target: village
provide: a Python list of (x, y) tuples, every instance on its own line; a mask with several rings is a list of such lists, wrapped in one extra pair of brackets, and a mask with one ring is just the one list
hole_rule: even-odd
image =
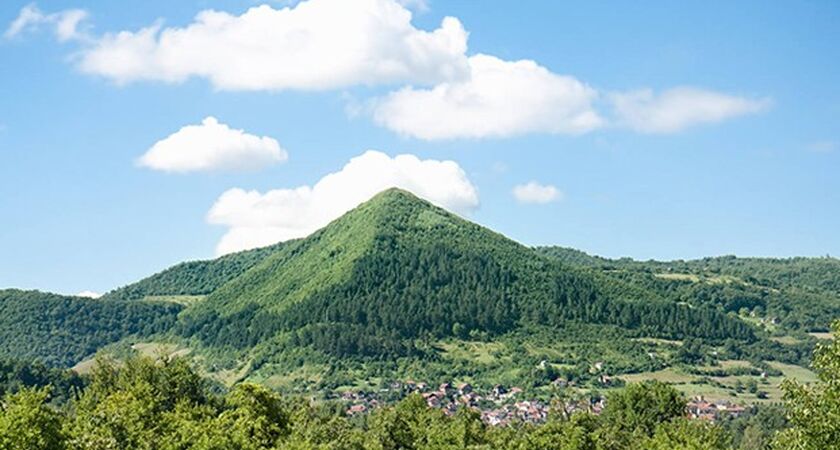
[[(405, 381), (392, 383), (378, 392), (354, 391), (343, 392), (338, 398), (348, 405), (346, 412), (348, 416), (362, 415), (388, 403), (386, 400), (400, 399), (412, 394), (421, 395), (428, 407), (442, 410), (445, 415), (453, 417), (460, 408), (470, 408), (480, 412), (483, 423), (492, 426), (506, 426), (514, 424), (540, 424), (546, 421), (552, 408), (562, 408), (561, 414), (567, 417), (573, 413), (586, 412), (597, 415), (601, 414), (606, 405), (606, 397), (599, 395), (577, 397), (573, 399), (557, 400), (551, 404), (541, 400), (524, 399), (524, 389), (517, 387), (508, 387), (497, 385), (483, 393), (468, 383), (455, 384), (448, 382), (440, 384), (436, 389), (424, 382)], [(708, 400), (700, 395), (688, 401), (686, 407), (686, 414), (690, 419), (710, 421), (712, 422), (741, 416), (747, 411), (746, 407), (724, 400), (720, 401)], [(566, 385), (556, 385), (561, 389)]]

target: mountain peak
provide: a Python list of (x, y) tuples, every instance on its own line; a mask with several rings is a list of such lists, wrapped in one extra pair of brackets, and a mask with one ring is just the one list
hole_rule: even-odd
[(392, 187), (378, 193), (366, 201), (336, 220), (326, 227), (327, 229), (340, 224), (344, 226), (358, 226), (360, 222), (366, 224), (370, 231), (376, 232), (397, 224), (404, 231), (406, 226), (410, 228), (431, 220), (436, 223), (443, 222), (454, 224), (467, 225), (468, 222), (429, 201), (401, 188)]
[(383, 190), (373, 197), (380, 197), (401, 196), (407, 196), (415, 198), (418, 197), (409, 191), (399, 187), (390, 187)]
[(364, 203), (362, 204), (389, 205), (396, 203), (408, 202), (432, 206), (431, 203), (426, 200), (419, 197), (411, 192), (398, 187), (390, 187), (376, 194)]

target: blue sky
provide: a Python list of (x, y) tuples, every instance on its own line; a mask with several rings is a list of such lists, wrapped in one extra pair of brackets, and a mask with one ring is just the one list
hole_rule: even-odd
[[(315, 11), (298, 21), (307, 33), (283, 34), (283, 25), (298, 24), (297, 8), (276, 15), (287, 3), (274, 2), (247, 17), (268, 19), (268, 34), (254, 35), (250, 22), (236, 28), (254, 1), (78, 1), (5, 2), (0, 9), (0, 190), (0, 285), (72, 293), (87, 290), (105, 292), (176, 263), (305, 233), (349, 207), (378, 186), (392, 181), (526, 244), (558, 244), (612, 257), (672, 259), (715, 255), (778, 256), (840, 254), (840, 6), (835, 2), (706, 2), (688, 5), (671, 2), (536, 2), (517, 7), (508, 2), (412, 2), (404, 8), (388, 0), (353, 0), (359, 14)], [(221, 31), (211, 24), (173, 44), (156, 34), (140, 49), (113, 40), (116, 32), (137, 32), (156, 23), (177, 33), (192, 25), (198, 13), (211, 8), (224, 13), (232, 27)], [(342, 23), (366, 17), (365, 7), (390, 10), (398, 40), (382, 24)], [(318, 40), (303, 57), (280, 40), (288, 37)], [(349, 57), (344, 41), (361, 45), (350, 49), (370, 60), (363, 64)], [(216, 135), (199, 126), (206, 117), (216, 118)], [(13, 24), (27, 5), (30, 19)], [(329, 172), (333, 181), (316, 185)], [(155, 146), (156, 156), (140, 160)], [(410, 23), (397, 20), (410, 11)]]

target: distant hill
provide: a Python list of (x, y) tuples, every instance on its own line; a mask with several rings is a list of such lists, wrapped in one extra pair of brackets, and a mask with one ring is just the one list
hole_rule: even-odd
[(718, 308), (728, 312), (742, 312), (775, 321), (788, 328), (805, 331), (827, 331), (832, 320), (840, 317), (840, 260), (828, 257), (816, 258), (742, 258), (727, 256), (685, 261), (637, 261), (629, 258), (613, 259), (592, 256), (578, 250), (560, 247), (542, 247), (537, 249), (541, 254), (567, 264), (594, 269), (606, 278), (623, 281), (640, 288), (656, 292), (661, 298)]

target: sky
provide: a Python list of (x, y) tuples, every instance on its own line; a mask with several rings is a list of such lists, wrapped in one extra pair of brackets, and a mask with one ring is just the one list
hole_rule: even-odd
[(528, 2), (413, 0), (198, 1), (46, 1), (31, 3), (8, 0), (0, 8), (0, 286), (69, 293), (105, 292), (185, 260), (202, 259), (306, 235), (388, 186), (398, 186), (528, 245), (562, 245), (609, 257), (685, 259), (728, 254), (747, 256), (840, 255), (840, 23), (840, 4), (834, 1), (770, 2)]

